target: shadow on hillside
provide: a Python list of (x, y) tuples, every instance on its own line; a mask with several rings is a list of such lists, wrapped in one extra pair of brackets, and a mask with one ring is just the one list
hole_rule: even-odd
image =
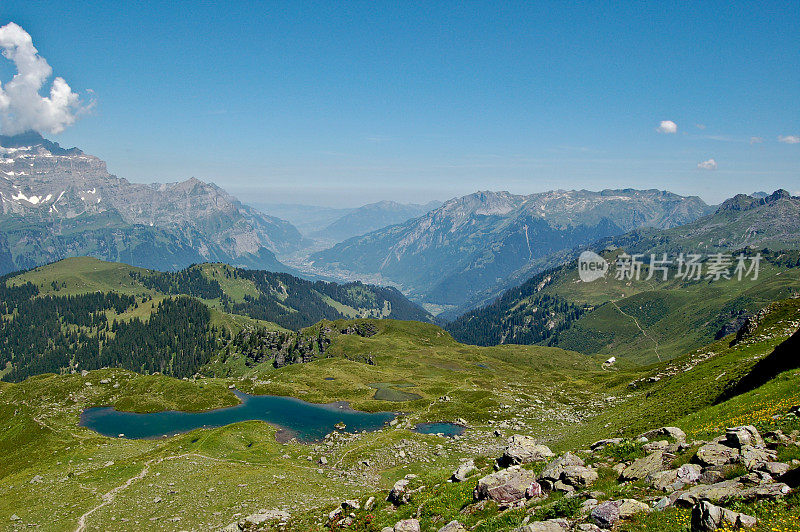
[(750, 372), (737, 382), (732, 384), (716, 399), (715, 404), (721, 403), (736, 396), (755, 389), (765, 384), (776, 377), (781, 373), (790, 370), (800, 368), (800, 329), (788, 339), (776, 347), (774, 351), (754, 365)]

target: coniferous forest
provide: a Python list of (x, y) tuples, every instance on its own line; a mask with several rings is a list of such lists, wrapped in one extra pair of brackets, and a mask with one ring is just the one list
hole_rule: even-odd
[(71, 296), (39, 296), (39, 289), (30, 282), (13, 288), (0, 283), (0, 367), (13, 366), (2, 380), (19, 382), (30, 376), (43, 373), (99, 369), (103, 367), (119, 367), (143, 373), (159, 372), (176, 377), (192, 376), (228, 339), (228, 332), (210, 327), (210, 310), (200, 302), (188, 297), (167, 298), (157, 303), (146, 321), (137, 316), (127, 319), (117, 319), (113, 317), (134, 309), (148, 299), (138, 300), (132, 296), (113, 293), (95, 293)]

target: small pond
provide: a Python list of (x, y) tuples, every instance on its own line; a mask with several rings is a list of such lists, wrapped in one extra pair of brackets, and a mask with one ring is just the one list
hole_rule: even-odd
[(441, 434), (450, 437), (463, 434), (467, 429), (462, 425), (454, 423), (439, 422), (437, 423), (422, 423), (415, 425), (414, 430), (416, 432), (424, 434)]
[(117, 411), (111, 407), (98, 407), (84, 410), (79, 424), (106, 436), (136, 439), (157, 438), (186, 432), (199, 428), (212, 428), (249, 420), (261, 420), (279, 427), (283, 440), (295, 437), (301, 441), (318, 441), (335, 429), (335, 424), (344, 423), (346, 432), (375, 431), (396, 416), (389, 412), (370, 413), (352, 410), (345, 403), (319, 404), (310, 403), (294, 398), (278, 396), (256, 396), (233, 391), (242, 402), (238, 405), (204, 412), (167, 411), (143, 414)]

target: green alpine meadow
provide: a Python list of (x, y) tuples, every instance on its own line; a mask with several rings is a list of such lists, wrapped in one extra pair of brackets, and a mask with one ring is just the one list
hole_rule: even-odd
[(795, 532), (800, 527), (800, 3), (783, 1), (694, 3), (378, 2), (77, 2), (6, 0), (0, 7), (0, 531), (109, 532)]

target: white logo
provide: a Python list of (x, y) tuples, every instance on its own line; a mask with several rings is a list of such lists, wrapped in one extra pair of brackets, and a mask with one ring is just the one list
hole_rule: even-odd
[(588, 283), (604, 277), (609, 269), (609, 264), (603, 257), (591, 251), (586, 250), (579, 255), (578, 266), (580, 280)]

